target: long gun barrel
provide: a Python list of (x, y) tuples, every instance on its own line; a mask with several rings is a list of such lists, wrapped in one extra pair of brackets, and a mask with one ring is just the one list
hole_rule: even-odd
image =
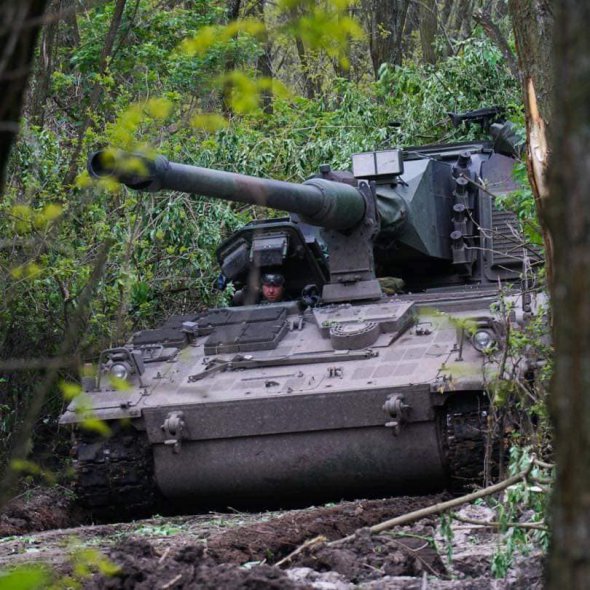
[(142, 155), (116, 150), (103, 150), (91, 154), (88, 163), (89, 174), (95, 178), (113, 178), (132, 189), (154, 191), (165, 189), (197, 194), (266, 207), (297, 214), (308, 224), (336, 230), (347, 230), (356, 226), (364, 219), (366, 203), (362, 195), (354, 186), (319, 178), (310, 179), (301, 184), (265, 179), (234, 173), (171, 162), (162, 156), (150, 159)]

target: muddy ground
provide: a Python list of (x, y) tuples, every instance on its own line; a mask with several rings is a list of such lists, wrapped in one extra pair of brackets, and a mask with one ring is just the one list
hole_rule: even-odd
[[(128, 523), (97, 525), (80, 524), (84, 519), (66, 488), (32, 490), (15, 499), (0, 516), (0, 569), (4, 570), (18, 564), (43, 563), (50, 564), (53, 578), (67, 578), (64, 587), (77, 581), (87, 589), (147, 589), (175, 590), (192, 588), (213, 589), (319, 589), (323, 590), (374, 589), (541, 589), (542, 557), (534, 548), (528, 555), (518, 555), (504, 577), (497, 579), (492, 574), (492, 559), (498, 559), (499, 537), (493, 528), (458, 522), (452, 524), (452, 541), (441, 536), (441, 518), (432, 517), (376, 535), (369, 534), (367, 527), (391, 518), (442, 501), (442, 496), (363, 500), (282, 512), (250, 513), (210, 513), (190, 516), (160, 517)], [(491, 521), (493, 512), (483, 506), (463, 506), (458, 514), (481, 521)], [(305, 542), (319, 537), (323, 540), (284, 560)], [(335, 545), (329, 543), (356, 532), (354, 539)], [(81, 561), (90, 567), (80, 567)], [(108, 576), (99, 572), (109, 570)]]

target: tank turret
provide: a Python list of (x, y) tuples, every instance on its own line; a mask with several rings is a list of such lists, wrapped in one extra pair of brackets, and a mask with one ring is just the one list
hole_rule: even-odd
[[(290, 213), (288, 218), (257, 221), (241, 229), (220, 245), (217, 255), (223, 275), (237, 286), (255, 285), (266, 268), (279, 269), (285, 275), (292, 299), (307, 286), (314, 285), (326, 303), (380, 299), (382, 293), (376, 277), (401, 277), (409, 289), (418, 291), (464, 283), (481, 284), (496, 283), (498, 279), (518, 279), (523, 258), (514, 240), (517, 223), (512, 214), (495, 210), (494, 197), (515, 188), (511, 175), (515, 159), (508, 154), (496, 152), (493, 140), (369, 152), (352, 155), (352, 172), (338, 172), (322, 165), (318, 174), (301, 184), (260, 178), (171, 162), (161, 156), (151, 159), (142, 155), (113, 150), (98, 151), (89, 157), (89, 173), (96, 178), (114, 178), (135, 190), (155, 191), (168, 189), (261, 206)], [(455, 121), (487, 122), (491, 115), (488, 110), (453, 116)], [(495, 123), (492, 135), (497, 137), (499, 132)]]
[[(208, 196), (286, 211), (295, 215), (298, 223), (323, 227), (322, 239), (330, 255), (329, 278), (321, 280), (318, 288), (323, 287), (322, 299), (330, 302), (379, 299), (382, 292), (375, 276), (372, 243), (378, 221), (374, 189), (366, 181), (354, 182), (355, 186), (322, 178), (312, 178), (301, 184), (266, 179), (170, 162), (161, 155), (152, 160), (141, 155), (109, 150), (93, 153), (89, 159), (88, 170), (94, 178), (115, 178), (132, 189), (153, 191), (168, 189)], [(250, 244), (246, 251), (231, 252), (232, 260), (239, 259), (239, 268), (236, 276), (252, 271), (252, 267), (281, 266), (288, 249), (288, 236), (274, 230), (270, 233), (259, 227), (256, 238), (260, 247), (259, 252)], [(300, 247), (294, 255), (300, 258), (305, 256)]]

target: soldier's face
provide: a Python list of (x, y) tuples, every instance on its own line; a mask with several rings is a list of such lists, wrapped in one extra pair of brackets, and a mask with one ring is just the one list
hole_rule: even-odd
[(283, 294), (284, 289), (282, 285), (278, 285), (262, 284), (262, 293), (263, 297), (266, 301), (273, 302), (277, 302), (282, 300)]

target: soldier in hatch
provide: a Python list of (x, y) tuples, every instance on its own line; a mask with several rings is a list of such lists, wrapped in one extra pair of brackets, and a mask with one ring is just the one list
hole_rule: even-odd
[(282, 274), (278, 273), (267, 273), (262, 276), (261, 285), (261, 296), (262, 294), (261, 302), (273, 303), (282, 301), (284, 297), (284, 290), (285, 280)]

